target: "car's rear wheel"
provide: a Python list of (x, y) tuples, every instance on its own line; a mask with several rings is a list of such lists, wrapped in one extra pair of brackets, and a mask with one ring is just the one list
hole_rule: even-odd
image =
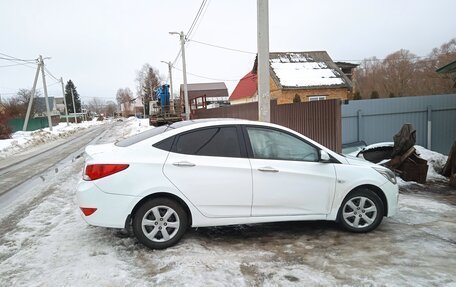
[(181, 238), (185, 232), (188, 224), (187, 214), (180, 204), (168, 198), (157, 198), (145, 202), (136, 212), (133, 219), (133, 232), (140, 242), (152, 249), (163, 249), (175, 245)]
[(352, 232), (368, 232), (374, 230), (382, 221), (384, 214), (384, 206), (380, 198), (372, 191), (368, 189), (359, 189), (349, 194), (343, 202), (339, 211), (338, 220), (339, 224), (345, 229)]

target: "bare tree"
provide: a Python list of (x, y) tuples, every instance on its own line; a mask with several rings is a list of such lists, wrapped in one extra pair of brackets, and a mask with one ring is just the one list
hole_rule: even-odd
[(381, 81), (384, 87), (383, 94), (385, 97), (391, 94), (399, 96), (399, 97), (408, 95), (412, 95), (414, 92), (413, 78), (415, 74), (416, 67), (415, 62), (417, 58), (414, 54), (410, 53), (410, 51), (402, 49), (392, 54), (388, 55), (382, 64), (382, 74), (383, 78)]
[(355, 71), (356, 87), (355, 93), (359, 93), (360, 98), (369, 98), (373, 91), (377, 91), (380, 98), (422, 95), (447, 94), (456, 92), (454, 81), (449, 75), (441, 75), (435, 72), (438, 68), (456, 60), (456, 38), (434, 49), (427, 57), (418, 57), (407, 50), (400, 50), (389, 55), (382, 61), (375, 58), (365, 59)]
[(95, 112), (98, 116), (99, 115), (103, 113), (104, 104), (101, 100), (97, 98), (93, 98), (93, 99), (89, 101), (88, 105), (89, 109), (91, 112)]
[(137, 80), (137, 94), (142, 100), (143, 106), (144, 104), (146, 114), (149, 115), (149, 107), (148, 103), (152, 100), (155, 100), (155, 96), (154, 91), (160, 84), (161, 80), (158, 69), (153, 68), (152, 66), (146, 63), (142, 67), (137, 73), (136, 82)]
[(112, 101), (107, 101), (105, 106), (104, 108), (104, 112), (106, 116), (114, 116), (115, 111), (116, 113), (117, 108), (116, 104)]
[[(31, 90), (25, 89), (19, 89), (15, 96), (9, 98), (2, 101), (2, 105), (6, 115), (10, 118), (18, 118), (25, 117), (31, 96)], [(33, 104), (31, 111), (32, 117), (35, 112), (35, 104)], [(40, 92), (36, 90), (35, 97), (40, 97)]]
[(128, 87), (126, 88), (122, 88), (118, 89), (116, 96), (116, 99), (119, 106), (122, 107), (123, 105), (123, 111), (121, 107), (121, 109), (123, 112), (123, 116), (128, 116), (129, 113), (131, 108), (131, 104), (133, 100), (133, 94), (129, 88)]

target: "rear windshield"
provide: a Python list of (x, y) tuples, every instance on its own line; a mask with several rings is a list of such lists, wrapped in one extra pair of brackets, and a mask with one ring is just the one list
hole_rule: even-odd
[(200, 119), (196, 120), (192, 120), (176, 122), (170, 125), (165, 125), (154, 128), (151, 129), (116, 142), (115, 145), (121, 147), (126, 147), (132, 145), (149, 138), (163, 133), (169, 130), (175, 129), (194, 124), (204, 122), (210, 121), (216, 119)]
[(119, 141), (114, 144), (117, 146), (122, 147), (126, 147), (132, 145), (149, 138), (163, 133), (171, 127), (167, 125), (166, 125), (158, 127), (154, 128), (153, 128), (143, 132)]

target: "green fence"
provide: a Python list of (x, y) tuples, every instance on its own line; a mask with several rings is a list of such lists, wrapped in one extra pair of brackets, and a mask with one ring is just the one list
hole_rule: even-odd
[[(27, 127), (27, 131), (32, 131), (40, 129), (46, 128), (49, 126), (47, 117), (38, 117), (34, 118), (30, 118)], [(13, 132), (20, 131), (24, 128), (23, 127), (25, 119), (21, 118), (17, 118), (15, 119), (11, 119), (8, 121), (8, 125), (11, 129)], [(57, 125), (59, 121), (59, 116), (51, 116), (52, 120), (53, 126)]]

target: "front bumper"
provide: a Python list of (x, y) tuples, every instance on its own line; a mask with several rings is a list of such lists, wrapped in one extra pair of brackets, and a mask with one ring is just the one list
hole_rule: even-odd
[(398, 207), (399, 189), (397, 184), (394, 184), (388, 181), (388, 182), (384, 184), (381, 188), (383, 191), (386, 197), (388, 206), (387, 215), (389, 217), (394, 216), (397, 212)]
[[(106, 193), (101, 190), (91, 181), (81, 181), (78, 185), (76, 194), (76, 198), (80, 213), (82, 218), (90, 225), (114, 228), (124, 228), (126, 219), (133, 209), (133, 208), (140, 198), (132, 196), (120, 195)], [(95, 212), (89, 216), (85, 216), (79, 207), (90, 208), (98, 208)]]

